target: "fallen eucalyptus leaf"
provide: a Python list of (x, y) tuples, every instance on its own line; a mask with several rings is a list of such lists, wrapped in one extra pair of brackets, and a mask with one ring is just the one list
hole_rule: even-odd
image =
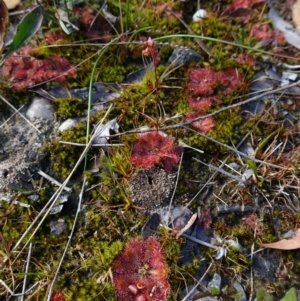
[(16, 6), (20, 4), (21, 0), (4, 0), (4, 1), (6, 5), (8, 10), (14, 9)]
[(279, 241), (272, 243), (267, 243), (261, 244), (262, 247), (275, 249), (286, 250), (292, 250), (300, 248), (300, 228), (298, 229), (297, 229), (294, 236), (290, 239), (283, 239)]
[(5, 53), (3, 61), (2, 60), (1, 65), (7, 57), (22, 46), (26, 40), (27, 40), (36, 33), (39, 29), (42, 23), (43, 19), (43, 8), (40, 6), (38, 6), (33, 9), (26, 15), (24, 17), (19, 24), (17, 28), (17, 31), (9, 48), (7, 52)]
[(6, 5), (4, 1), (2, 0), (0, 0), (0, 55), (2, 54), (4, 47), (5, 43), (5, 39), (7, 32), (9, 20), (8, 14), (8, 10)]

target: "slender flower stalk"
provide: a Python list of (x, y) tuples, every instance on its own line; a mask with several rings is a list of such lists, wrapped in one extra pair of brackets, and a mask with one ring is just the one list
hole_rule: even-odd
[(156, 125), (158, 128), (159, 112), (159, 100), (158, 96), (159, 84), (157, 70), (157, 66), (160, 61), (160, 58), (158, 54), (158, 50), (155, 42), (149, 37), (147, 41), (144, 43), (145, 47), (146, 48), (142, 51), (142, 55), (146, 57), (150, 57), (152, 61), (154, 73), (154, 78), (155, 76), (154, 83), (155, 97), (156, 115), (157, 121), (157, 125)]

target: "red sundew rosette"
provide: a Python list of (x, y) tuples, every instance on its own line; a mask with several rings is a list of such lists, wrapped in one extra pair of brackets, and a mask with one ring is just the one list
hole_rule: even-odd
[[(214, 126), (213, 118), (211, 117), (206, 117), (208, 118), (201, 119), (191, 123), (190, 125), (194, 128), (198, 130), (199, 132), (208, 133)], [(189, 122), (199, 117), (203, 116), (202, 114), (195, 112), (188, 112), (187, 114), (186, 112), (185, 121), (188, 122)]]
[(213, 94), (214, 92), (214, 88), (217, 83), (217, 77), (216, 73), (213, 69), (209, 68), (196, 68), (192, 69), (189, 75), (189, 81), (187, 85), (188, 90), (195, 96), (209, 96)]
[(133, 165), (147, 169), (155, 166), (162, 165), (167, 172), (170, 172), (178, 163), (180, 159), (180, 156), (183, 150), (182, 147), (174, 144), (174, 139), (160, 132), (156, 131), (157, 132), (151, 132), (139, 135), (141, 136), (134, 144), (130, 159), (130, 160)]
[(167, 277), (167, 266), (161, 250), (160, 244), (155, 237), (150, 237), (145, 240), (138, 238), (131, 240), (122, 253), (118, 256), (113, 265), (113, 278), (118, 301), (162, 301), (166, 300), (170, 292), (170, 286)]

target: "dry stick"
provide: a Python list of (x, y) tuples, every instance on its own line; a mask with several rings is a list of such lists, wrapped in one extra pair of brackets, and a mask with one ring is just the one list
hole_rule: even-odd
[(247, 180), (245, 180), (241, 177), (236, 176), (228, 172), (223, 169), (219, 168), (216, 166), (209, 164), (207, 164), (202, 161), (198, 159), (193, 157), (192, 159), (193, 159), (198, 162), (199, 162), (205, 166), (213, 169), (233, 179), (234, 180), (243, 184), (246, 184), (247, 182)]
[[(14, 247), (12, 251), (16, 251), (16, 250), (24, 238), (29, 232), (33, 226), (44, 212), (50, 203), (52, 202), (52, 203), (49, 208), (46, 212), (44, 216), (39, 223), (34, 231), (28, 239), (27, 241), (20, 252), (21, 253), (38, 230), (41, 225), (55, 204), (58, 198), (62, 191), (66, 186), (69, 181), (90, 148), (92, 144), (93, 140), (99, 133), (95, 131), (86, 147), (72, 170), (67, 178), (59, 188), (54, 194), (44, 207), (31, 224), (26, 230), (18, 241)], [(99, 125), (103, 125), (103, 122), (111, 110), (112, 106), (111, 104), (110, 106), (106, 112), (105, 115), (100, 122)], [(18, 257), (17, 255), (14, 261), (14, 263), (17, 259)]]
[[(49, 181), (53, 184), (59, 187), (62, 185), (61, 183), (52, 177), (43, 172), (44, 171), (39, 170), (38, 173), (39, 174), (43, 177)], [(72, 190), (72, 188), (66, 186), (65, 185), (64, 190), (70, 193)]]
[(0, 94), (0, 98), (9, 106), (17, 113), (32, 127), (40, 134), (41, 134), (41, 131), (36, 128), (30, 121), (11, 104), (1, 95)]
[[(208, 114), (201, 116), (198, 117), (186, 122), (180, 123), (173, 125), (162, 127), (158, 129), (151, 129), (147, 130), (147, 132), (154, 132), (158, 130), (164, 130), (180, 128), (186, 126), (187, 126), (199, 120), (205, 119), (209, 117), (211, 117), (227, 110), (241, 106), (241, 105), (249, 103), (258, 100), (263, 97), (278, 92), (282, 91), (286, 89), (294, 87), (298, 85), (300, 85), (300, 81), (296, 81), (298, 82), (282, 87), (278, 88), (274, 90), (268, 91), (259, 95), (252, 97), (246, 100), (220, 109)], [(119, 134), (111, 135), (111, 137), (115, 137), (120, 136), (127, 134), (138, 133), (145, 132), (145, 131), (139, 130), (130, 130), (126, 132), (124, 132)], [(217, 141), (215, 140), (211, 139), (215, 142)], [(203, 135), (206, 137), (208, 136)]]
[[(104, 144), (93, 144), (92, 147), (105, 147), (120, 146), (124, 146), (124, 144), (111, 144), (108, 143)], [(80, 147), (86, 146), (86, 144), (78, 143), (76, 143), (68, 141), (59, 141), (59, 143), (69, 145), (78, 146), (82, 146)]]
[[(177, 172), (175, 186), (173, 190), (173, 191), (170, 201), (168, 211), (169, 216), (171, 217), (171, 208), (172, 204), (176, 191), (178, 185), (179, 177), (182, 163), (183, 155), (183, 151), (180, 158), (180, 160)], [(171, 221), (172, 223), (173, 225), (173, 220)]]

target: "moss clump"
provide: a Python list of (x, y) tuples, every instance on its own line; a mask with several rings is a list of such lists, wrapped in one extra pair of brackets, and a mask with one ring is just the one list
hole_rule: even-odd
[[(83, 149), (82, 147), (64, 144), (60, 143), (60, 141), (69, 141), (69, 142), (85, 144), (86, 140), (86, 123), (80, 123), (73, 128), (63, 131), (60, 138), (51, 141), (47, 143), (43, 149), (44, 153), (49, 155), (50, 155), (50, 160), (53, 171), (55, 172), (63, 179), (67, 178), (70, 173), (78, 160)], [(45, 155), (45, 158), (48, 159), (48, 155)]]
[(124, 81), (127, 73), (126, 67), (118, 65), (120, 66), (107, 66), (104, 70), (99, 73), (98, 78), (102, 80), (104, 82), (120, 82)]
[(57, 98), (53, 101), (56, 108), (56, 113), (55, 113), (58, 118), (65, 119), (69, 118), (74, 117), (84, 116), (85, 112), (84, 111), (87, 107), (87, 106), (82, 100), (74, 98)]
[[(215, 140), (227, 145), (227, 144), (231, 145), (237, 142), (236, 131), (236, 127), (240, 124), (241, 120), (240, 116), (238, 114), (238, 109), (234, 109), (236, 110), (222, 112), (214, 116), (214, 126), (207, 135)], [(229, 150), (225, 147), (218, 145), (217, 148), (215, 143), (200, 135), (196, 131), (191, 128), (191, 131), (187, 131), (186, 134), (185, 140), (188, 145), (201, 149), (210, 154), (214, 154), (218, 151), (218, 154), (222, 155), (228, 154)]]

